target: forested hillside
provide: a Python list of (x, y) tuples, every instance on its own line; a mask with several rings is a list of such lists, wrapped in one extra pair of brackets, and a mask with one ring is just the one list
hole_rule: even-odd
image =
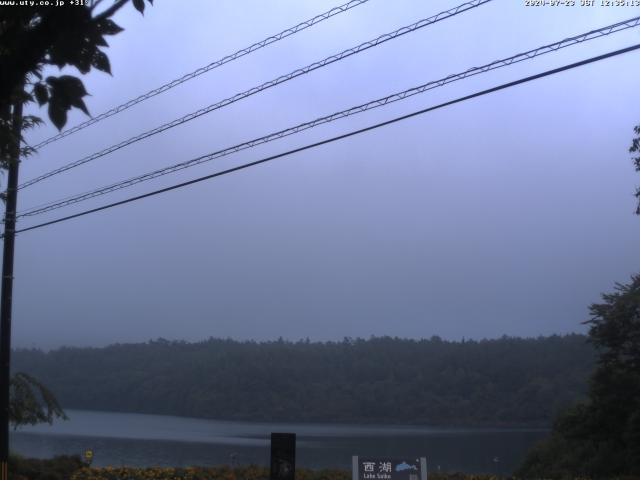
[(557, 412), (585, 395), (586, 380), (594, 365), (594, 351), (582, 335), (569, 335), (524, 339), (504, 337), (496, 340), (449, 342), (436, 337), (426, 340), (409, 340), (385, 337), (321, 343), (276, 341), (260, 343), (213, 339), (197, 343), (172, 342), (161, 339), (142, 344), (118, 344), (103, 348), (63, 348), (48, 352), (37, 350), (16, 350), (13, 363), (14, 370), (32, 374), (50, 387), (65, 408), (164, 414), (224, 419), (297, 421), (370, 422), (463, 425), (520, 426), (531, 425), (548, 426)]

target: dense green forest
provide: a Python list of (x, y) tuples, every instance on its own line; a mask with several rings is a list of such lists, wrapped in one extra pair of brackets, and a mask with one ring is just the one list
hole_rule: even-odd
[(369, 422), (424, 424), (514, 426), (548, 426), (556, 414), (586, 394), (588, 377), (594, 366), (594, 350), (582, 334), (525, 339), (505, 337), (494, 340), (450, 342), (436, 337), (426, 340), (411, 340), (395, 338), (345, 339), (341, 342), (244, 342), (216, 339), (193, 343), (159, 340), (141, 344), (118, 344), (102, 348), (62, 348), (47, 352), (32, 349), (15, 351), (13, 365), (15, 371), (23, 371), (46, 383), (56, 395), (64, 408), (163, 414), (223, 419), (292, 421)]

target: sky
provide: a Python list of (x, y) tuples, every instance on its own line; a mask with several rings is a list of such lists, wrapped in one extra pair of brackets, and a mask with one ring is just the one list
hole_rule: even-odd
[[(308, 338), (314, 341), (386, 335), (413, 338), (474, 339), (587, 332), (588, 306), (639, 271), (640, 223), (633, 194), (640, 183), (628, 151), (639, 118), (637, 74), (640, 52), (634, 52), (471, 100), (205, 182), (19, 235), (16, 242), (13, 329), (14, 347), (98, 346), (162, 338), (193, 341), (214, 337), (263, 340)], [(496, 0), (322, 68), (20, 191), (18, 211), (217, 150), (433, 80), (639, 15), (640, 8), (606, 6), (527, 6), (524, 0)], [(84, 77), (89, 111), (95, 115), (340, 4), (332, 1), (194, 0), (175, 2), (158, 0), (141, 15), (129, 5), (114, 18), (126, 31), (108, 39), (113, 76), (95, 71)], [(122, 113), (47, 146), (21, 164), (20, 180), (24, 181), (323, 58), (460, 4), (454, 1), (373, 0), (190, 81)], [(83, 203), (19, 222), (22, 228), (269, 156), (524, 77), (640, 42), (640, 29), (636, 28), (457, 82), (413, 97)], [(57, 133), (51, 124), (28, 133), (32, 145)], [(70, 114), (68, 128), (87, 119), (80, 111)], [(46, 118), (46, 111), (33, 106), (30, 111)]]

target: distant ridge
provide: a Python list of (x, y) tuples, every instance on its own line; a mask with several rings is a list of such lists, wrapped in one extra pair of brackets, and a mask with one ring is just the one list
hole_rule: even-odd
[(429, 339), (415, 340), (386, 337), (373, 337), (367, 340), (346, 338), (341, 342), (279, 341), (259, 342), (212, 338), (196, 343), (160, 339), (139, 344), (117, 344), (100, 348), (64, 347), (47, 352), (33, 349), (17, 349), (14, 354), (13, 370), (30, 373), (45, 382), (55, 393), (65, 408), (162, 414), (209, 418), (262, 421), (289, 421), (504, 426), (548, 426), (557, 412), (585, 395), (587, 378), (594, 364), (594, 350), (582, 334), (522, 339), (509, 337), (490, 340), (446, 341), (434, 336)]

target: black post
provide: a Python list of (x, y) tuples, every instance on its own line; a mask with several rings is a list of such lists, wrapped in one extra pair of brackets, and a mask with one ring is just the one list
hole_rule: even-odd
[(296, 433), (271, 433), (271, 457), (270, 480), (295, 480), (295, 463)]
[(11, 322), (14, 252), (15, 226), (17, 203), (17, 194), (22, 116), (22, 104), (19, 99), (13, 108), (12, 123), (12, 132), (13, 136), (9, 152), (8, 179), (6, 194), (5, 220), (2, 273), (0, 316), (0, 480), (8, 480), (9, 430), (10, 361), (11, 347)]

